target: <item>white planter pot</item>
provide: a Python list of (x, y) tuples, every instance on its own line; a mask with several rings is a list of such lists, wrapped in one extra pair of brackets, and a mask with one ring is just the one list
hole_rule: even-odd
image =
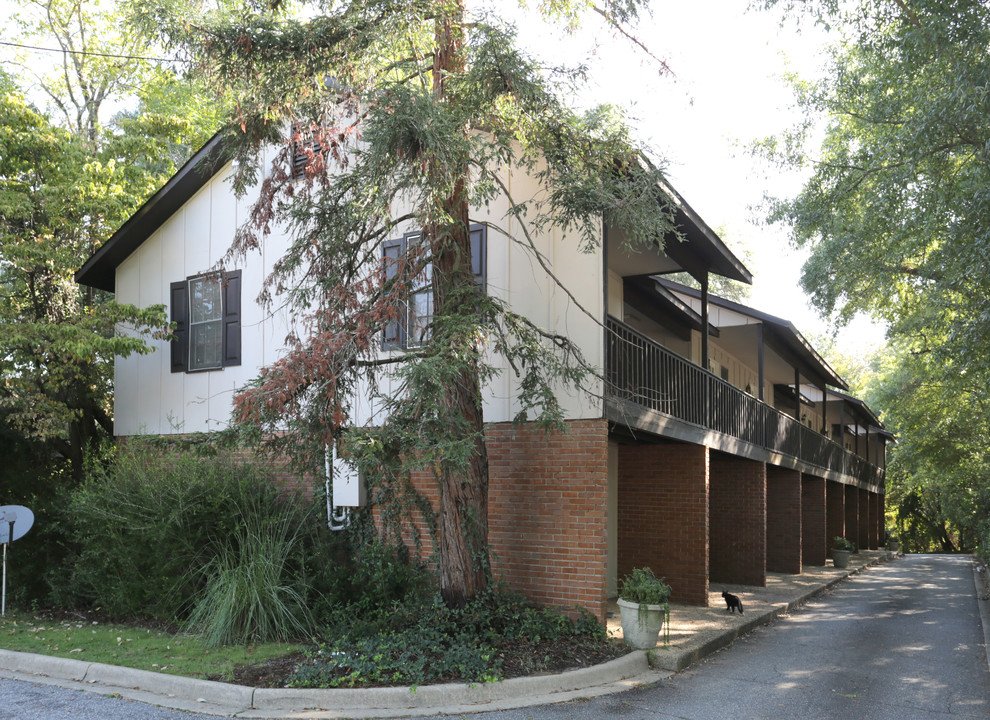
[(846, 568), (848, 565), (851, 551), (833, 548), (831, 551), (833, 559), (834, 565), (837, 568)]
[(617, 602), (620, 609), (621, 623), (625, 642), (635, 649), (651, 649), (657, 646), (660, 631), (663, 625), (668, 608), (668, 604), (652, 605), (645, 605), (645, 611), (641, 615), (639, 603), (630, 602), (620, 598)]

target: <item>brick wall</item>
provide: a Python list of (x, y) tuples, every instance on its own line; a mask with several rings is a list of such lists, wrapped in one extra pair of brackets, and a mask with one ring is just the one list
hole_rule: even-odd
[(709, 544), (708, 497), (709, 453), (705, 446), (674, 443), (620, 445), (618, 463), (618, 574), (620, 579), (635, 567), (650, 567), (657, 575), (666, 577), (672, 588), (672, 598), (678, 601), (698, 605), (707, 605), (709, 582)]
[(863, 549), (876, 548), (876, 544), (870, 545), (870, 526), (871, 522), (870, 503), (870, 491), (863, 489), (858, 489), (859, 499), (859, 522), (857, 540), (859, 548)]
[(859, 489), (853, 486), (848, 485), (844, 485), (845, 501), (845, 537), (859, 544)]
[(764, 463), (712, 452), (710, 464), (710, 574), (712, 582), (765, 586), (766, 580), (767, 525), (766, 502), (766, 467)]
[(869, 516), (868, 520), (869, 532), (869, 545), (871, 549), (876, 549), (880, 547), (884, 544), (884, 540), (881, 536), (881, 529), (882, 525), (879, 522), (878, 506), (880, 497), (877, 493), (869, 492)]
[(802, 561), (804, 565), (822, 566), (826, 564), (828, 545), (826, 502), (826, 479), (804, 474), (802, 478)]
[(605, 420), (585, 420), (568, 422), (568, 432), (549, 435), (531, 425), (496, 424), (487, 433), (490, 470), (489, 531), (495, 573), (535, 602), (567, 608), (583, 607), (604, 621), (606, 597), (608, 450), (608, 429)]
[[(531, 424), (498, 423), (487, 427), (486, 438), (489, 461), (489, 542), (494, 575), (535, 602), (572, 611), (577, 605), (604, 621), (606, 609), (607, 511), (607, 475), (608, 431), (605, 420), (568, 421), (566, 433), (547, 433)], [(439, 507), (436, 482), (431, 475), (421, 474), (413, 478), (414, 487), (435, 509)], [(433, 550), (425, 520), (417, 513), (412, 521), (422, 540), (421, 558), (429, 561)], [(413, 535), (407, 533), (404, 538), (409, 545)]]
[(802, 565), (802, 486), (801, 475), (799, 471), (768, 465), (766, 471), (767, 515), (766, 522), (766, 571), (800, 574)]
[(833, 546), (835, 536), (845, 536), (845, 485), (832, 481), (826, 481), (826, 542), (829, 552)]

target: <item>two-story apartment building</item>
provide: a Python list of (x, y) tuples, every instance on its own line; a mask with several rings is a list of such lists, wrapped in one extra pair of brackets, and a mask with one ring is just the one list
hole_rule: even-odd
[[(606, 599), (615, 594), (617, 578), (633, 567), (648, 565), (672, 583), (675, 599), (706, 605), (710, 583), (765, 584), (767, 571), (800, 572), (803, 564), (825, 564), (828, 537), (851, 534), (865, 547), (879, 544), (883, 518), (883, 431), (865, 405), (842, 393), (846, 385), (789, 323), (661, 279), (669, 273), (688, 272), (705, 289), (710, 272), (750, 283), (750, 272), (671, 187), (658, 188), (674, 205), (681, 239), (658, 237), (655, 247), (629, 252), (618, 230), (603, 222), (598, 246), (583, 253), (560, 227), (535, 232), (530, 250), (510, 241), (516, 223), (506, 198), (472, 211), (484, 287), (541, 328), (570, 337), (601, 376), (586, 392), (560, 390), (568, 431), (547, 436), (531, 425), (514, 423), (519, 380), (507, 368), (483, 389), (490, 465), (489, 530), (496, 572), (536, 601), (567, 607), (582, 606), (604, 619)], [(92, 256), (76, 276), (80, 283), (114, 292), (120, 302), (167, 305), (179, 328), (172, 343), (154, 341), (152, 354), (117, 359), (115, 369), (115, 433), (119, 436), (178, 434), (219, 429), (229, 422), (233, 393), (279, 357), (293, 320), (286, 311), (267, 311), (255, 298), (263, 280), (290, 240), (277, 232), (237, 267), (225, 267), (223, 284), (209, 274), (224, 256), (253, 198), (237, 199), (226, 181), (233, 170), (222, 160), (219, 135), (200, 151)], [(519, 168), (503, 171), (517, 201), (542, 192), (535, 179)], [(374, 423), (374, 411), (357, 392), (354, 423)], [(424, 478), (421, 489), (429, 497), (433, 491)]]

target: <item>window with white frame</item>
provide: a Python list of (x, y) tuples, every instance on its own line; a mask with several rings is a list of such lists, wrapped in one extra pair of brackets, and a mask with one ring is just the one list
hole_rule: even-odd
[(192, 371), (222, 368), (223, 344), (222, 340), (223, 320), (223, 307), (221, 282), (219, 277), (206, 276), (188, 280), (189, 306), (189, 356), (188, 369)]
[(240, 271), (195, 276), (170, 284), (171, 318), (175, 326), (171, 349), (171, 372), (196, 372), (221, 369), (228, 366), (241, 365), (240, 314)]
[[(383, 345), (384, 349), (412, 348), (421, 346), (430, 339), (430, 328), (434, 311), (433, 280), (432, 264), (427, 264), (415, 279), (412, 290), (407, 299), (403, 320), (388, 323), (383, 334)], [(472, 275), (481, 288), (485, 290), (487, 245), (486, 227), (476, 223), (470, 229)], [(387, 277), (393, 277), (397, 271), (399, 260), (422, 238), (420, 233), (414, 232), (384, 243), (383, 260)]]

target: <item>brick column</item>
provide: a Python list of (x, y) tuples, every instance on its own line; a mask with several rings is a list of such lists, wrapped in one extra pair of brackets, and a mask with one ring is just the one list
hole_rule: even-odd
[(495, 573), (534, 602), (573, 610), (575, 606), (585, 608), (601, 620), (605, 619), (606, 596), (608, 449), (608, 429), (605, 420), (568, 421), (568, 432), (547, 434), (535, 425), (494, 424), (486, 430), (489, 458), (489, 536)]
[(826, 546), (830, 552), (836, 536), (845, 536), (845, 486), (834, 481), (826, 481)]
[(806, 565), (825, 566), (828, 548), (827, 533), (826, 494), (826, 479), (802, 474), (802, 562)]
[(882, 547), (886, 547), (886, 528), (885, 505), (885, 495), (881, 494), (878, 494), (877, 499), (877, 517), (879, 542)]
[(858, 542), (859, 530), (859, 490), (856, 486), (844, 485), (845, 501), (845, 531), (844, 536), (854, 542)]
[(766, 482), (766, 467), (764, 463), (736, 457), (713, 453), (710, 462), (710, 557), (712, 582), (766, 586), (766, 533), (767, 529)]
[(800, 471), (766, 465), (766, 493), (767, 499), (766, 540), (767, 544), (766, 563), (766, 571), (800, 574), (802, 567), (802, 484)]
[(665, 577), (672, 588), (672, 599), (696, 605), (707, 605), (709, 582), (708, 534), (709, 530), (709, 457), (707, 447), (691, 444), (666, 443), (620, 445), (618, 460), (618, 575), (620, 579), (635, 567), (651, 567), (656, 575)]
[(882, 541), (877, 511), (879, 498), (878, 494), (873, 492), (869, 492), (869, 545), (870, 549), (877, 549), (882, 546)]
[(870, 541), (870, 508), (869, 491), (861, 488), (858, 490), (859, 496), (859, 523), (857, 541), (859, 548), (866, 549), (875, 548), (875, 545), (871, 546)]

